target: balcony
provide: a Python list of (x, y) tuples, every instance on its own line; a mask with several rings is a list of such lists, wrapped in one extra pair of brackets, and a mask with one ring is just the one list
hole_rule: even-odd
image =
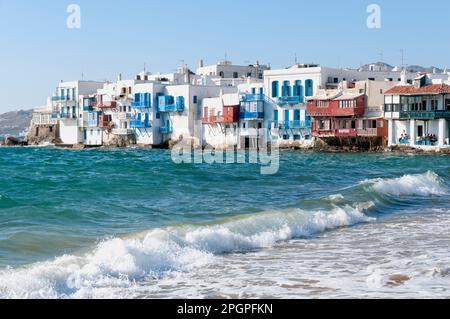
[(332, 115), (332, 110), (330, 106), (325, 106), (321, 107), (317, 106), (313, 103), (309, 103), (307, 107), (307, 112), (309, 116), (316, 117), (331, 117)]
[(52, 99), (53, 102), (61, 102), (76, 101), (76, 98), (75, 97), (65, 96), (53, 96)]
[(357, 131), (357, 135), (360, 136), (365, 137), (374, 136), (378, 136), (378, 129), (376, 128), (368, 128), (364, 129), (358, 129)]
[(140, 109), (147, 109), (151, 108), (151, 101), (147, 100), (139, 100), (141, 101), (134, 100), (131, 105), (133, 107), (131, 108)]
[(278, 97), (277, 99), (277, 103), (280, 105), (294, 105), (302, 103), (302, 100), (300, 96), (284, 96), (282, 97)]
[(266, 99), (264, 94), (246, 94), (241, 97), (241, 102), (258, 102), (265, 101), (265, 99)]
[(174, 131), (173, 130), (172, 126), (165, 126), (160, 128), (160, 133), (165, 134), (170, 134)]
[(92, 120), (84, 121), (84, 127), (99, 127), (99, 123), (98, 119), (94, 119), (96, 120)]
[(335, 136), (340, 137), (356, 137), (358, 134), (357, 129), (336, 129), (334, 133)]
[(311, 128), (311, 122), (309, 121), (303, 121), (298, 120), (294, 121), (284, 121), (276, 123), (275, 122), (275, 127), (277, 127), (280, 129), (304, 129)]
[(175, 102), (175, 98), (172, 96), (160, 96), (158, 102), (158, 111), (162, 113), (175, 112), (183, 112), (185, 108), (184, 98), (181, 96), (177, 97)]
[(359, 116), (364, 115), (365, 112), (365, 108), (363, 107), (355, 107), (343, 108), (337, 107), (332, 109), (332, 116), (339, 117)]
[(132, 135), (134, 133), (133, 130), (129, 129), (112, 129), (112, 134), (117, 135)]
[(117, 102), (115, 101), (111, 101), (107, 102), (94, 102), (92, 103), (92, 107), (96, 107), (102, 109), (112, 109), (117, 108)]
[(442, 110), (438, 111), (401, 111), (399, 117), (403, 119), (422, 119), (426, 120), (443, 119), (450, 119), (450, 110)]
[(240, 119), (243, 120), (264, 120), (264, 112), (240, 112)]
[(130, 127), (136, 129), (152, 128), (151, 127), (150, 122), (145, 120), (131, 120), (130, 123)]
[(224, 117), (220, 116), (210, 116), (208, 117), (203, 117), (202, 122), (204, 124), (220, 124), (225, 122), (225, 121)]

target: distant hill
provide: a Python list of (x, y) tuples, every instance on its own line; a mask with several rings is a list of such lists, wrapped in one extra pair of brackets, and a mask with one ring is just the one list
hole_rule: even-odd
[(0, 135), (10, 135), (17, 136), (24, 131), (28, 129), (32, 118), (32, 110), (21, 110), (19, 111), (14, 111), (5, 113), (0, 115)]
[[(407, 71), (414, 73), (422, 72), (425, 73), (433, 73), (434, 70), (437, 73), (443, 73), (444, 71), (443, 69), (436, 67), (432, 66), (428, 67), (424, 67), (419, 65), (411, 65), (407, 66)], [(389, 64), (382, 62), (374, 62), (376, 63), (371, 63), (361, 66), (360, 69), (362, 71), (369, 71), (373, 65), (375, 66), (377, 70), (384, 71), (392, 71), (395, 67)]]

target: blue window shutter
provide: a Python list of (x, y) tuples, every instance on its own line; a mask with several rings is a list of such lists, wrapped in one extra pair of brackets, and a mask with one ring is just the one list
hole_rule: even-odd
[(274, 81), (273, 83), (272, 81), (272, 96), (273, 98), (278, 97), (279, 93), (278, 91), (279, 89), (279, 83), (278, 81)]
[(285, 110), (285, 122), (289, 121), (290, 120), (289, 117), (289, 110)]
[(274, 110), (274, 122), (278, 122), (278, 110)]

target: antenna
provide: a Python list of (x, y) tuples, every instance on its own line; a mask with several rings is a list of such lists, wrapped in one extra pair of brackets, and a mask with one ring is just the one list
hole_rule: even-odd
[(144, 61), (144, 70), (143, 68), (144, 71), (144, 75), (146, 72), (146, 63)]
[(295, 52), (295, 59), (294, 60), (296, 66), (298, 63), (297, 55)]
[(384, 61), (383, 62), (384, 54), (383, 50), (380, 50), (379, 57), (380, 55), (380, 62), (383, 63)]
[(84, 74), (82, 71), (81, 76), (81, 80), (84, 81)]
[(402, 49), (400, 50), (401, 54), (401, 64), (403, 68), (404, 66), (404, 49)]

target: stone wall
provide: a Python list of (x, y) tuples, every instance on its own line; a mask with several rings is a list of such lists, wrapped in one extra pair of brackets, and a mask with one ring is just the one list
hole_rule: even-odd
[(47, 143), (57, 144), (61, 142), (59, 136), (58, 131), (59, 133), (59, 128), (57, 124), (53, 125), (34, 125), (30, 126), (27, 137), (27, 141), (28, 145), (41, 145)]

